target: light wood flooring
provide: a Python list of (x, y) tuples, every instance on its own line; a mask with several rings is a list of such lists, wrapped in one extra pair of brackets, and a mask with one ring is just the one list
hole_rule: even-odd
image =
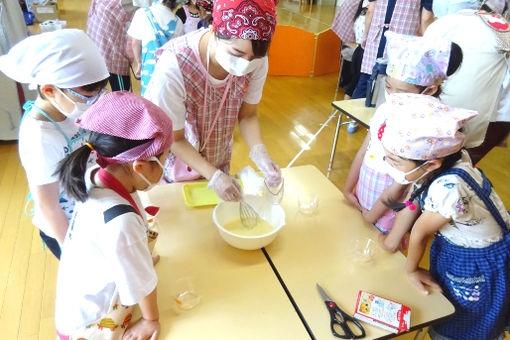
[[(53, 320), (56, 276), (58, 261), (47, 251), (43, 251), (38, 233), (24, 213), (24, 207), (28, 190), (24, 171), (19, 162), (16, 142), (0, 142), (0, 339), (44, 340), (55, 339)], [(289, 163), (332, 112), (330, 104), (334, 97), (337, 73), (314, 78), (280, 77), (269, 77), (265, 86), (263, 98), (259, 106), (260, 119), (265, 140), (271, 155), (283, 168)], [(507, 206), (510, 207), (510, 188), (508, 184), (508, 174), (510, 167), (510, 149), (495, 148), (480, 164)], [(342, 129), (336, 155), (336, 161), (330, 178), (339, 188), (343, 185), (351, 162), (366, 133), (363, 129), (351, 135)], [(326, 173), (335, 127), (334, 120), (323, 131), (298, 160), (295, 165), (312, 164)], [(66, 0), (58, 2), (63, 10), (61, 19), (67, 20), (69, 27), (85, 28), (86, 16), (90, 0)], [(232, 173), (236, 172), (248, 164), (248, 150), (238, 131), (236, 131), (232, 164)], [(139, 86), (135, 86), (135, 92), (139, 91)]]

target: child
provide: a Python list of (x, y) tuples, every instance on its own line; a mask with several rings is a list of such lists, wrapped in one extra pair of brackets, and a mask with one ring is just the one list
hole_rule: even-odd
[(199, 8), (200, 14), (201, 19), (198, 24), (198, 28), (208, 28), (212, 23), (213, 19), (212, 15), (213, 7), (213, 1), (211, 0), (198, 0), (196, 4)]
[(141, 95), (143, 96), (144, 92), (154, 70), (155, 64), (155, 54), (156, 50), (164, 45), (169, 40), (184, 33), (184, 27), (182, 22), (173, 12), (177, 4), (175, 0), (162, 0), (154, 3), (150, 8), (141, 8), (136, 11), (127, 33), (132, 38), (132, 46), (135, 59), (137, 63), (137, 69), (134, 76), (141, 77)]
[[(173, 140), (171, 120), (159, 107), (132, 93), (122, 91), (111, 93), (103, 97), (76, 122), (79, 126), (91, 132), (89, 142), (65, 158), (59, 165), (58, 174), (66, 190), (78, 201), (71, 225), (65, 241), (57, 279), (57, 290), (55, 314), (56, 329), (60, 339), (76, 339), (81, 337), (89, 339), (121, 339), (123, 332), (137, 339), (155, 339), (159, 332), (158, 312), (156, 294), (157, 279), (148, 245), (148, 224), (142, 213), (142, 206), (136, 191), (149, 189), (159, 182), (163, 174), (163, 166)], [(139, 305), (143, 317), (125, 331), (131, 319), (132, 307), (135, 303)], [(94, 153), (100, 166), (86, 169), (85, 165)]]
[(131, 90), (130, 69), (131, 62), (130, 57), (130, 53), (127, 53), (127, 37), (126, 30), (133, 17), (136, 8), (131, 0), (91, 0), (87, 18), (87, 35), (92, 39), (103, 56), (110, 74), (109, 81), (112, 91), (127, 90)]
[[(475, 116), (477, 112), (446, 106), (426, 95), (392, 95), (389, 109), (384, 123), (379, 130), (390, 172), (395, 179), (402, 178), (415, 183), (413, 191), (406, 203), (397, 205), (402, 210), (391, 234), (400, 229), (399, 222), (404, 223), (403, 229), (412, 229), (406, 267), (409, 279), (427, 295), (426, 285), (442, 289), (446, 297), (454, 304), (456, 312), (452, 318), (429, 329), (432, 339), (456, 339), (463, 340), (496, 339), (503, 335), (510, 313), (510, 232), (510, 218), (501, 200), (491, 187), (490, 183), (480, 170), (473, 167), (466, 151), (462, 149), (467, 137), (459, 131), (466, 121)], [(418, 267), (429, 238), (435, 234), (430, 253), (430, 273)]]
[(424, 32), (429, 24), (433, 21), (432, 4), (432, 0), (408, 0), (406, 1), (394, 0), (381, 1), (369, 0), (368, 9), (366, 14), (365, 39), (362, 44), (364, 51), (360, 77), (352, 98), (362, 98), (366, 96), (367, 90), (367, 83), (373, 70), (377, 58), (386, 57), (386, 53), (387, 47), (384, 33), (389, 31), (401, 34), (417, 35), (420, 29)]
[(74, 200), (68, 197), (59, 184), (58, 179), (54, 174), (58, 162), (75, 149), (83, 144), (86, 133), (73, 122), (103, 94), (109, 75), (103, 58), (94, 44), (83, 31), (75, 29), (66, 29), (32, 36), (21, 41), (10, 50), (8, 54), (0, 57), (0, 70), (16, 81), (37, 86), (38, 96), (35, 102), (27, 102), (24, 107), (25, 113), (19, 130), (19, 151), (21, 162), (25, 170), (31, 194), (34, 200), (34, 215), (33, 222), (40, 230), (41, 238), (56, 257), (60, 258), (60, 247), (64, 239), (74, 207)]
[[(421, 93), (437, 96), (440, 91), (439, 86), (443, 80), (457, 69), (462, 59), (462, 52), (457, 46), (444, 39), (432, 41), (417, 37), (406, 36), (390, 33), (388, 39), (388, 61), (386, 83), (386, 92), (391, 93), (398, 92)], [(397, 200), (402, 197), (407, 186), (406, 181), (396, 182), (388, 175), (382, 166), (384, 154), (380, 142), (377, 138), (377, 130), (371, 128), (353, 161), (343, 190), (345, 197), (356, 207), (361, 210), (366, 221), (374, 224), (381, 232), (386, 233), (391, 230), (396, 214), (382, 203), (384, 199), (391, 198)], [(377, 125), (381, 116), (378, 108), (369, 126)]]
[[(359, 78), (364, 49), (360, 46), (364, 39), (365, 21), (365, 16), (367, 9), (368, 1), (350, 0), (343, 2), (332, 24), (332, 30), (339, 36), (342, 41), (342, 57), (345, 58), (342, 69), (342, 73), (339, 86), (344, 87), (344, 100), (351, 99), (353, 93)], [(346, 45), (346, 43), (354, 43), (358, 44), (356, 48), (351, 47)]]
[(202, 19), (201, 14), (200, 8), (198, 5), (196, 0), (190, 0), (182, 6), (182, 10), (183, 10), (185, 15), (184, 26), (184, 33), (187, 34), (194, 31), (198, 30), (198, 25), (201, 19)]

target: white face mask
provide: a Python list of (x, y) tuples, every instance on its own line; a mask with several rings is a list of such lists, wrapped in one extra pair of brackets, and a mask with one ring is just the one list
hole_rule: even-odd
[(164, 174), (164, 167), (161, 163), (159, 159), (156, 157), (154, 156), (150, 158), (146, 161), (155, 161), (161, 167), (162, 171), (162, 173), (160, 177), (155, 183), (151, 183), (142, 173), (137, 173), (142, 179), (144, 181), (148, 184), (148, 187), (138, 191), (148, 191), (150, 190), (160, 183), (163, 178)]
[(405, 185), (413, 183), (419, 180), (425, 176), (428, 172), (429, 171), (427, 171), (418, 178), (414, 180), (410, 181), (406, 179), (406, 176), (411, 174), (422, 167), (429, 162), (427, 161), (419, 166), (407, 172), (404, 172), (395, 168), (388, 163), (389, 162), (385, 162), (386, 171), (388, 175), (394, 179), (394, 181), (400, 184)]
[(60, 107), (53, 98), (48, 98), (51, 103), (57, 110), (63, 114), (68, 118), (74, 120), (80, 117), (92, 104), (88, 104), (79, 102), (76, 102), (69, 98), (63, 91), (58, 88), (56, 88), (68, 101), (74, 104), (74, 109), (71, 113), (67, 112)]
[(255, 70), (259, 65), (262, 59), (260, 58), (254, 59), (249, 61), (241, 57), (237, 57), (230, 54), (224, 50), (217, 40), (215, 58), (222, 68), (229, 73), (238, 76), (243, 76)]

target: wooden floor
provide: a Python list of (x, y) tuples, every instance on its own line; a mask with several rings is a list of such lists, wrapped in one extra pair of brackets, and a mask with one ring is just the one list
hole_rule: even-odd
[[(28, 191), (24, 171), (19, 162), (16, 142), (0, 142), (0, 339), (43, 339), (55, 339), (53, 320), (56, 276), (58, 263), (50, 253), (43, 251), (38, 233), (24, 213), (24, 205)], [(260, 119), (266, 144), (273, 157), (283, 168), (289, 163), (332, 112), (330, 104), (334, 97), (338, 74), (333, 74), (314, 78), (269, 77), (265, 86), (263, 98), (259, 107)], [(510, 187), (507, 180), (510, 167), (510, 150), (496, 148), (480, 163), (507, 207), (510, 207)], [(339, 188), (343, 185), (351, 162), (366, 133), (363, 129), (350, 136), (342, 130), (336, 156), (336, 162), (330, 178)], [(332, 121), (323, 131), (298, 160), (294, 165), (313, 164), (326, 173), (335, 126)], [(67, 20), (70, 27), (85, 28), (86, 12), (91, 0), (66, 0), (58, 2), (63, 10), (62, 19)], [(232, 167), (234, 173), (249, 164), (247, 147), (236, 129)], [(134, 91), (140, 91), (138, 83)]]
[(287, 25), (294, 26), (313, 33), (319, 33), (330, 28), (332, 22), (337, 8), (334, 3), (334, 1), (322, 0), (320, 5), (308, 4), (308, 1), (283, 0), (278, 3), (277, 11), (277, 20), (279, 25)]

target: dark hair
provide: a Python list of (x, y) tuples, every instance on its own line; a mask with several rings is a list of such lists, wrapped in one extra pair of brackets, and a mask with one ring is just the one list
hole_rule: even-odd
[[(268, 50), (270, 45), (270, 41), (266, 40), (251, 40), (253, 52), (254, 56), (259, 58), (262, 57), (266, 56)], [(233, 39), (231, 37), (227, 36), (216, 31), (215, 30), (216, 37), (220, 39), (227, 40)]]
[(453, 42), (451, 44), (451, 49), (448, 67), (447, 72), (447, 76), (450, 76), (458, 70), (463, 60), (463, 53), (461, 47), (457, 44)]
[(365, 15), (367, 11), (367, 8), (365, 7), (363, 7), (363, 0), (360, 0), (359, 3), (359, 4), (354, 16), (353, 21), (356, 21), (360, 15)]
[[(447, 76), (450, 76), (457, 71), (461, 64), (463, 59), (463, 55), (462, 50), (458, 44), (452, 42), (451, 50), (447, 72)], [(442, 93), (442, 89), (441, 85), (437, 85), (437, 91), (431, 96), (438, 98)], [(428, 87), (426, 86), (414, 85), (419, 91), (421, 93)]]
[[(485, 3), (480, 7), (480, 10), (487, 11), (485, 12), (491, 13), (495, 13), (496, 11), (490, 7), (490, 6)], [(505, 1), (505, 5), (503, 9), (503, 14), (508, 8), (508, 3), (509, 2)]]
[(176, 0), (162, 0), (161, 3), (172, 10), (176, 8), (177, 4)]
[[(453, 167), (456, 162), (463, 156), (461, 150), (453, 154), (449, 155), (444, 158), (441, 166), (437, 169), (431, 172), (431, 174), (420, 187), (414, 190), (410, 196), (409, 201), (412, 202), (422, 194), (432, 183), (439, 175)], [(405, 208), (407, 204), (399, 202), (389, 199), (391, 200), (383, 200), (383, 204), (397, 212)], [(411, 160), (419, 166), (424, 164), (427, 161), (421, 160)]]
[[(108, 78), (103, 79), (97, 82), (77, 87), (79, 89), (84, 91), (89, 92), (99, 91), (106, 87), (106, 86), (108, 82)], [(41, 92), (40, 85), (37, 86), (37, 91), (40, 97), (44, 99), (47, 99), (43, 93)]]
[[(60, 161), (55, 172), (58, 175), (64, 189), (68, 195), (78, 201), (83, 202), (87, 199), (88, 195), (86, 189), (84, 176), (87, 168), (87, 162), (92, 151), (87, 145), (83, 145)], [(140, 140), (132, 140), (114, 136), (99, 133), (95, 132), (91, 132), (89, 136), (89, 142), (94, 148), (97, 153), (105, 157), (113, 157), (125, 151), (150, 141), (150, 139)]]

